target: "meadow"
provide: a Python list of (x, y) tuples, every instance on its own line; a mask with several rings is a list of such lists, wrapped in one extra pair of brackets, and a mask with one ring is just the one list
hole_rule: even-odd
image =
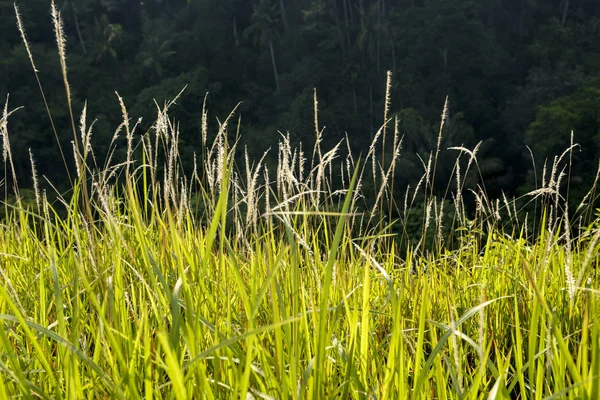
[[(489, 199), (482, 181), (469, 187), (466, 177), (478, 174), (477, 148), (440, 148), (447, 111), (443, 109), (437, 145), (423, 162), (423, 176), (414, 188), (403, 188), (404, 196), (397, 199), (394, 181), (403, 138), (387, 101), (382, 125), (365, 155), (353, 155), (346, 140), (331, 149), (322, 149), (317, 91), (314, 101), (315, 144), (312, 150), (293, 146), (288, 134), (281, 137), (275, 170), (269, 170), (264, 159), (251, 161), (237, 145), (236, 111), (220, 122), (218, 132), (209, 132), (209, 110), (203, 110), (201, 153), (196, 157), (191, 174), (185, 174), (179, 155), (178, 125), (168, 114), (176, 99), (159, 107), (151, 131), (140, 133), (119, 96), (124, 122), (116, 129), (108, 156), (100, 161), (91, 145), (93, 132), (85, 107), (77, 123), (73, 113), (73, 160), (72, 188), (65, 194), (42, 191), (31, 153), (32, 199), (24, 202), (12, 161), (9, 133), (11, 111), (7, 101), (0, 122), (5, 170), (3, 190), (14, 199), (3, 203), (5, 217), (0, 228), (0, 398), (258, 399), (303, 398), (404, 399), (597, 399), (600, 395), (600, 286), (597, 275), (600, 231), (595, 181), (580, 205), (568, 204), (569, 168), (575, 143), (539, 170), (540, 186), (521, 198)], [(439, 153), (448, 151), (458, 155), (444, 196), (434, 189)], [(66, 92), (70, 98), (60, 14), (52, 8)], [(417, 212), (420, 229), (407, 229), (407, 221)], [(376, 188), (372, 199), (365, 199), (364, 187)], [(25, 30), (18, 22), (27, 49)], [(123, 144), (125, 158), (117, 157)]]

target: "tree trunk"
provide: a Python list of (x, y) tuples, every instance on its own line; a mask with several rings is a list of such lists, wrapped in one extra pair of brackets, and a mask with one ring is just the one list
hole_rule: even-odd
[(382, 0), (379, 0), (377, 5), (378, 9), (377, 14), (377, 20), (376, 43), (376, 63), (377, 71), (381, 70), (380, 69), (380, 53), (381, 53), (380, 49), (381, 35), (380, 30), (381, 32), (382, 16)]
[(348, 9), (347, 0), (343, 0), (343, 8), (345, 24), (346, 36), (348, 50), (350, 57), (352, 54), (352, 50), (350, 34), (350, 25), (348, 13)]
[(570, 0), (566, 0), (564, 5), (561, 20), (561, 26), (563, 27), (565, 26), (568, 13), (569, 6), (570, 4)]
[(289, 27), (286, 10), (285, 4), (285, 0), (281, 0), (279, 1), (280, 5), (280, 11), (283, 24), (285, 33), (287, 34), (289, 29)]
[(334, 15), (334, 18), (339, 38), (341, 48), (342, 52), (343, 58), (346, 58), (345, 39), (343, 31), (340, 23), (338, 14), (337, 5), (335, 1), (332, 4), (332, 11)]
[(276, 86), (276, 93), (279, 94), (280, 92), (280, 87), (279, 80), (276, 63), (274, 50), (273, 43), (272, 41), (269, 41), (269, 45), (270, 51), (273, 70)]
[(372, 84), (370, 84), (369, 89), (369, 114), (370, 128), (370, 132), (371, 142), (374, 138), (374, 134), (373, 115), (373, 88)]
[(85, 44), (80, 28), (79, 22), (77, 17), (75, 17), (74, 20), (75, 25), (78, 38), (78, 40), (79, 40), (84, 54), (87, 53), (86, 47)]
[(233, 17), (233, 30), (234, 40), (236, 45), (239, 45), (239, 36), (237, 26), (237, 22), (235, 14)]
[(395, 44), (393, 38), (390, 42), (391, 44), (392, 62), (392, 71), (395, 75), (396, 71), (396, 59)]
[(443, 60), (444, 69), (447, 69), (448, 65), (448, 59), (447, 57), (448, 53), (448, 49), (446, 48), (439, 50)]
[(359, 12), (360, 16), (361, 28), (365, 29), (364, 28), (364, 24), (365, 12), (363, 4), (363, 0), (359, 0)]
[(523, 38), (524, 36), (524, 23), (527, 10), (526, 7), (525, 0), (521, 0), (521, 7), (519, 15), (518, 24), (518, 32), (519, 38)]
[(78, 18), (74, 8), (72, 0), (69, 0), (68, 3), (69, 9), (74, 26), (75, 26), (78, 39), (82, 48), (83, 54), (87, 53), (85, 44), (81, 32)]

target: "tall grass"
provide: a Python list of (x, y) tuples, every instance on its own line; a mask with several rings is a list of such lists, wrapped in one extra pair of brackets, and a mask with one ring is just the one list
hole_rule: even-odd
[[(208, 111), (203, 109), (202, 134), (204, 147), (191, 176), (185, 176), (179, 159), (177, 123), (168, 117), (172, 101), (159, 109), (151, 131), (136, 136), (124, 101), (119, 97), (124, 122), (116, 130), (106, 161), (95, 158), (85, 108), (80, 119), (80, 140), (73, 140), (76, 170), (70, 195), (51, 204), (45, 191), (39, 192), (33, 153), (30, 157), (36, 190), (35, 208), (21, 202), (13, 170), (15, 204), (6, 204), (6, 217), (0, 232), (0, 398), (19, 396), (26, 398), (376, 398), (389, 399), (570, 398), (597, 399), (600, 391), (600, 312), (597, 270), (600, 233), (599, 216), (585, 217), (595, 198), (595, 184), (576, 214), (569, 217), (567, 199), (560, 197), (567, 151), (543, 171), (541, 187), (527, 196), (542, 209), (535, 234), (517, 199), (488, 199), (483, 186), (465, 187), (465, 176), (477, 172), (477, 149), (453, 148), (458, 154), (451, 191), (441, 199), (433, 187), (444, 122), (443, 116), (436, 148), (424, 165), (423, 177), (413, 190), (407, 188), (395, 223), (405, 227), (415, 204), (424, 202), (421, 233), (414, 239), (404, 227), (394, 236), (387, 213), (396, 202), (393, 181), (396, 161), (401, 155), (402, 136), (394, 122), (392, 159), (383, 159), (388, 128), (389, 100), (386, 104), (383, 124), (363, 159), (341, 151), (348, 143), (341, 142), (331, 149), (322, 149), (315, 91), (315, 145), (308, 164), (303, 148), (293, 148), (289, 136), (283, 136), (277, 151), (277, 169), (269, 172), (263, 160), (236, 165), (237, 143), (227, 142), (232, 114), (221, 123), (212, 143), (208, 139)], [(8, 133), (9, 108), (6, 104), (0, 126), (8, 166), (12, 162)], [(364, 202), (364, 183), (370, 180), (378, 184), (375, 201)], [(123, 133), (127, 144), (126, 160), (120, 160), (113, 154)], [(471, 214), (463, 202), (464, 195), (475, 197), (477, 209)], [(67, 89), (63, 47), (61, 60)]]

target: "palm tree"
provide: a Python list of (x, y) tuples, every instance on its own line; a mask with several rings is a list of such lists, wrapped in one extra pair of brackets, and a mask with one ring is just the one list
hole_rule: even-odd
[(142, 0), (100, 0), (100, 4), (105, 8), (108, 13), (117, 18), (117, 19), (124, 27), (127, 32), (137, 37), (141, 37), (141, 26)]
[(169, 40), (162, 40), (155, 36), (145, 41), (142, 46), (142, 50), (138, 56), (143, 66), (151, 71), (155, 78), (162, 78), (164, 69), (163, 66), (166, 61), (175, 54), (175, 51), (171, 50), (171, 46), (172, 42)]
[(90, 47), (88, 55), (94, 63), (99, 64), (109, 58), (117, 59), (117, 53), (114, 46), (115, 42), (120, 38), (122, 31), (120, 24), (110, 24), (106, 15), (102, 15), (99, 19), (95, 19), (94, 24), (90, 31)]

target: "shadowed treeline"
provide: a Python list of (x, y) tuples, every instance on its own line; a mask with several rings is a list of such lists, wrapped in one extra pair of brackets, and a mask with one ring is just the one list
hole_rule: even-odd
[[(439, 111), (449, 96), (449, 110), (442, 147), (480, 145), (481, 168), (488, 190), (494, 197), (520, 195), (539, 187), (527, 145), (533, 150), (538, 176), (547, 157), (549, 169), (553, 156), (570, 146), (570, 130), (581, 147), (574, 152), (573, 182), (583, 183), (570, 186), (571, 195), (581, 200), (594, 178), (598, 156), (598, 94), (600, 4), (596, 1), (444, 0), (167, 0), (64, 0), (55, 5), (62, 16), (69, 66), (71, 104), (66, 99), (48, 0), (18, 1), (61, 147), (71, 154), (72, 128), (70, 111), (79, 116), (87, 100), (87, 116), (95, 122), (93, 140), (98, 155), (107, 156), (113, 131), (121, 122), (121, 112), (114, 91), (119, 91), (134, 120), (143, 117), (136, 134), (142, 134), (151, 128), (157, 100), (159, 107), (187, 87), (171, 114), (180, 124), (180, 157), (187, 171), (191, 171), (194, 152), (201, 154), (201, 124), (204, 99), (207, 91), (210, 132), (218, 130), (218, 119), (227, 115), (239, 102), (241, 145), (247, 147), (250, 158), (260, 158), (265, 150), (276, 147), (281, 134), (289, 133), (292, 144), (314, 145), (313, 88), (318, 88), (323, 145), (333, 146), (347, 136), (355, 154), (365, 154), (383, 120), (386, 74), (390, 70), (395, 78), (390, 94), (393, 107), (388, 117), (398, 117), (405, 155), (394, 172), (398, 199), (407, 185), (416, 185), (421, 175), (422, 164), (438, 137)], [(14, 167), (22, 187), (31, 187), (28, 148), (32, 149), (39, 171), (63, 190), (69, 187), (68, 175), (60, 165), (61, 154), (16, 24), (12, 0), (0, 0), (0, 52), (0, 98), (10, 93), (9, 108), (25, 107), (12, 115), (9, 124)], [(450, 177), (455, 157), (441, 153), (438, 161), (439, 189)], [(119, 137), (114, 157), (121, 162), (126, 159), (124, 139)], [(269, 152), (264, 162), (274, 168), (276, 151)], [(68, 156), (69, 175), (77, 168)], [(234, 142), (236, 132), (232, 128), (229, 140)], [(386, 145), (387, 159), (394, 149)], [(50, 188), (43, 177), (39, 185)], [(368, 198), (377, 196), (374, 187)]]

